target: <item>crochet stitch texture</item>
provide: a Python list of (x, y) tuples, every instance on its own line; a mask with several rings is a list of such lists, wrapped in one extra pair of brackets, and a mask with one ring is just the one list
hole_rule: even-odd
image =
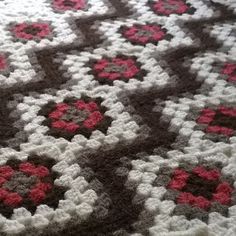
[(236, 236), (236, 39), (236, 0), (21, 0), (0, 0), (0, 193), (0, 236), (201, 236)]

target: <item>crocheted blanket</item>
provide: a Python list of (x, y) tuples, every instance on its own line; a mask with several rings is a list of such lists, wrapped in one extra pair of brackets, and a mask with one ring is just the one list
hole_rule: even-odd
[(236, 53), (236, 0), (230, 0), (0, 0), (0, 177), (0, 236), (7, 236), (156, 236), (236, 236)]

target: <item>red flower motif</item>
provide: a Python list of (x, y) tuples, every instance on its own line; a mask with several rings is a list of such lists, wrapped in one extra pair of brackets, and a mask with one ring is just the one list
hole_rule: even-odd
[(122, 31), (123, 36), (133, 43), (138, 44), (144, 45), (148, 43), (152, 43), (156, 44), (157, 43), (164, 38), (166, 34), (161, 28), (159, 25), (154, 25), (149, 24), (145, 25), (135, 25), (131, 27), (127, 28), (124, 28), (123, 33)]
[(7, 61), (5, 57), (3, 57), (5, 56), (0, 54), (0, 72), (3, 71), (5, 71), (7, 68)]
[(158, 14), (161, 15), (169, 16), (171, 14), (178, 14), (180, 15), (185, 13), (189, 11), (190, 9), (189, 5), (184, 2), (186, 1), (180, 0), (156, 0), (158, 1), (154, 1), (152, 5), (153, 10)]
[(62, 104), (56, 104), (55, 108), (48, 116), (51, 120), (51, 126), (56, 129), (63, 130), (70, 133), (74, 133), (78, 131), (82, 128), (92, 129), (96, 126), (103, 120), (103, 116), (99, 110), (99, 109), (98, 105), (94, 102), (86, 102), (82, 100), (78, 100), (71, 104), (60, 103)]
[(207, 125), (206, 129), (204, 130), (208, 133), (210, 133), (221, 134), (229, 137), (234, 134), (235, 128), (234, 124), (236, 120), (236, 108), (231, 108), (223, 106), (221, 106), (214, 110), (209, 108), (201, 110), (201, 115), (198, 117), (197, 122), (198, 124)]
[(53, 3), (53, 8), (57, 10), (63, 11), (70, 10), (80, 10), (84, 9), (86, 5), (86, 1), (84, 0), (54, 0)]
[(68, 98), (70, 97), (65, 98), (63, 102), (61, 103), (50, 102), (41, 109), (38, 114), (45, 117), (45, 119), (41, 124), (49, 128), (46, 134), (53, 136), (57, 138), (62, 137), (70, 141), (75, 135), (79, 134), (89, 138), (95, 129), (105, 133), (107, 129), (111, 123), (112, 119), (105, 114), (107, 110), (102, 104), (101, 106), (102, 98), (94, 98), (83, 96), (79, 99), (75, 97)]
[(236, 82), (236, 64), (230, 63), (228, 63), (224, 65), (224, 68), (223, 68), (221, 73), (228, 76), (227, 81), (232, 82)]
[[(212, 202), (217, 202), (224, 205), (229, 205), (231, 202), (231, 196), (233, 189), (228, 182), (221, 182), (220, 180), (221, 174), (218, 169), (207, 170), (204, 166), (197, 166), (190, 172), (180, 169), (176, 169), (173, 171), (172, 178), (167, 187), (174, 190), (177, 190), (179, 193), (176, 199), (177, 203), (182, 204), (188, 204), (192, 206), (198, 207), (206, 210), (210, 207)], [(203, 196), (199, 195), (196, 195), (197, 189), (203, 193), (202, 190), (206, 181), (207, 181), (206, 187), (206, 191), (214, 191), (207, 194), (208, 197)], [(208, 189), (208, 184), (212, 182), (215, 186), (215, 188)], [(196, 174), (199, 178), (201, 179), (197, 179)], [(190, 181), (190, 177), (192, 178)], [(202, 181), (199, 180), (202, 179)], [(187, 187), (190, 186), (190, 188)], [(192, 191), (193, 189), (194, 193)]]
[[(41, 165), (37, 166), (29, 162), (23, 162), (13, 168), (7, 165), (0, 167), (0, 178), (1, 182), (0, 193), (0, 200), (7, 206), (13, 207), (20, 206), (23, 202), (25, 198), (29, 198), (34, 204), (38, 204), (45, 199), (46, 195), (52, 188), (52, 184), (47, 182), (42, 178), (49, 177), (50, 173), (47, 167)], [(34, 182), (32, 178), (28, 181), (33, 184), (29, 187), (27, 182), (29, 177), (34, 177)], [(22, 179), (19, 175), (23, 177), (23, 178), (26, 183), (22, 182)], [(20, 179), (19, 184), (17, 181), (18, 177)], [(21, 189), (18, 191), (17, 189)]]
[(51, 32), (50, 26), (48, 24), (44, 23), (20, 23), (22, 24), (17, 24), (13, 27), (12, 31), (17, 38), (22, 39), (29, 40), (40, 39), (44, 38), (50, 34)]
[(107, 59), (102, 59), (96, 62), (93, 68), (98, 77), (98, 79), (104, 79), (112, 81), (120, 79), (127, 80), (131, 79), (132, 78), (140, 72), (140, 70), (137, 66), (133, 58), (124, 59), (119, 57), (115, 57), (117, 58)]

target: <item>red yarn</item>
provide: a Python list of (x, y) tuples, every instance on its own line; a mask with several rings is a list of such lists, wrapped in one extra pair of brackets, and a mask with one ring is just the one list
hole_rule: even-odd
[[(136, 61), (130, 58), (126, 59), (121, 59), (123, 58), (115, 57), (117, 58), (108, 59), (104, 59), (98, 60), (94, 66), (94, 70), (98, 73), (98, 77), (101, 78), (105, 78), (109, 80), (123, 79), (121, 78), (123, 77), (127, 79), (130, 79), (137, 74), (140, 70), (141, 69), (137, 67), (136, 62)], [(110, 70), (109, 66), (125, 67), (124, 68), (126, 69), (123, 71), (118, 72), (116, 71)], [(109, 72), (105, 69), (109, 68)]]
[(101, 121), (103, 118), (102, 114), (98, 111), (96, 111), (92, 113), (89, 117), (89, 119), (91, 119), (94, 123), (97, 122)]
[(86, 5), (86, 1), (84, 0), (70, 0), (70, 2), (74, 4), (70, 5), (67, 5), (65, 0), (54, 0), (53, 3), (53, 7), (58, 10), (62, 11), (71, 10), (79, 10), (83, 9)]
[(60, 111), (56, 111), (58, 110), (51, 112), (49, 115), (50, 118), (55, 119), (59, 119), (64, 113)]
[(228, 81), (232, 82), (236, 82), (236, 76), (230, 76), (228, 79)]
[(69, 107), (66, 103), (58, 103), (56, 106), (56, 108), (57, 110), (62, 112), (66, 111)]
[(228, 184), (230, 183), (224, 182), (220, 183), (217, 187), (216, 192), (217, 193), (213, 194), (213, 200), (221, 203), (222, 204), (226, 204), (224, 205), (230, 204), (231, 200), (231, 193), (233, 192), (233, 188)]
[[(170, 0), (158, 0), (153, 6), (154, 10), (158, 13), (156, 14), (162, 14), (167, 16), (171, 14), (182, 14), (188, 11), (189, 7), (185, 3), (183, 0), (174, 0), (176, 1)], [(166, 8), (167, 3), (171, 8), (171, 6), (175, 7), (173, 9), (169, 8)]]
[(27, 174), (32, 175), (35, 173), (35, 166), (32, 164), (28, 162), (24, 162), (26, 163), (21, 163), (19, 166), (19, 170)]
[(231, 200), (230, 195), (227, 193), (220, 192), (218, 193), (213, 194), (213, 200), (225, 205), (226, 205), (230, 204)]
[(217, 170), (211, 170), (207, 171), (203, 166), (198, 166), (193, 169), (193, 173), (194, 173), (203, 178), (209, 180), (218, 180), (220, 176), (220, 172)]
[(236, 64), (228, 63), (227, 63), (222, 71), (223, 74), (231, 75), (235, 70), (236, 72)]
[(214, 117), (202, 116), (198, 118), (197, 121), (198, 123), (203, 124), (210, 124), (208, 123), (212, 122), (213, 118)]
[(234, 130), (229, 128), (218, 126), (208, 126), (206, 130), (206, 132), (210, 133), (214, 133), (223, 134), (227, 136), (232, 136), (234, 131)]
[(7, 64), (6, 60), (4, 56), (0, 55), (0, 70), (2, 70), (6, 69), (7, 65)]
[(186, 184), (186, 182), (189, 176), (189, 174), (185, 171), (181, 169), (176, 169), (173, 174), (173, 177), (168, 186), (168, 187), (172, 189), (181, 190)]
[(94, 102), (89, 102), (86, 107), (88, 110), (92, 112), (93, 111), (98, 110), (98, 107), (96, 103)]
[(65, 121), (60, 120), (52, 122), (52, 126), (53, 128), (64, 129), (67, 125), (67, 123)]
[(173, 189), (180, 190), (186, 185), (186, 181), (184, 180), (171, 180), (171, 181), (168, 186), (169, 188)]
[[(165, 34), (164, 30), (163, 32), (160, 26), (156, 25), (152, 25), (146, 24), (148, 25), (137, 25), (130, 27), (123, 32), (123, 34), (126, 38), (132, 42), (138, 43), (142, 45), (150, 42), (157, 42), (162, 39), (164, 38)], [(149, 34), (145, 35), (140, 35), (140, 32), (146, 32)]]
[(175, 169), (173, 174), (175, 179), (187, 180), (189, 176), (189, 174), (185, 171), (181, 169)]
[(193, 206), (196, 206), (200, 208), (205, 209), (209, 208), (211, 204), (210, 201), (205, 198), (201, 196), (197, 196), (197, 197), (190, 193), (182, 192), (184, 193), (180, 193), (177, 199), (177, 202), (180, 204), (189, 204)]
[(46, 192), (50, 191), (52, 189), (52, 185), (49, 183), (38, 183), (35, 187), (34, 189), (37, 189), (41, 191)]
[(11, 207), (15, 207), (19, 205), (22, 201), (22, 197), (17, 193), (9, 193), (7, 196), (6, 198), (5, 196), (4, 203), (5, 204)]
[(73, 122), (68, 122), (65, 128), (68, 132), (74, 132), (79, 129), (80, 126)]
[(204, 108), (206, 109), (203, 109), (201, 113), (203, 113), (201, 114), (208, 117), (212, 117), (217, 113), (215, 111), (209, 108)]
[[(218, 125), (211, 125), (212, 120), (213, 121), (216, 114), (216, 111), (215, 111), (211, 109), (207, 108), (202, 110), (201, 114), (197, 120), (198, 123), (201, 124), (208, 124), (207, 128), (206, 128), (205, 132), (210, 133), (222, 134), (228, 136), (232, 136), (234, 132), (235, 131), (231, 128), (225, 127)], [(236, 117), (236, 109), (234, 108), (230, 108), (223, 106), (219, 106), (217, 110), (220, 113), (226, 116), (232, 117)]]
[(75, 106), (80, 110), (82, 110), (86, 108), (87, 107), (85, 102), (83, 100), (79, 100), (75, 102)]
[(224, 193), (231, 194), (233, 190), (233, 188), (228, 184), (230, 183), (224, 182), (223, 182), (219, 184), (216, 190), (218, 194), (219, 193), (221, 192)]
[(227, 116), (230, 116), (235, 117), (236, 115), (236, 109), (234, 108), (230, 108), (223, 106), (222, 105), (219, 109), (221, 113)]
[[(19, 38), (29, 40), (41, 38), (45, 38), (47, 36), (51, 33), (51, 29), (49, 25), (49, 24), (37, 22), (35, 23), (29, 23), (23, 22), (25, 23), (17, 24), (15, 25), (12, 30), (17, 38)], [(36, 35), (26, 32), (27, 27), (31, 27), (38, 30), (38, 31), (36, 34)]]
[(1, 177), (0, 178), (0, 186), (4, 184), (7, 180), (5, 178)]
[(33, 189), (32, 189), (29, 194), (30, 199), (36, 204), (40, 203), (41, 202), (45, 199), (46, 195), (45, 192), (37, 188)]
[(7, 196), (9, 194), (7, 190), (0, 188), (0, 200), (4, 200)]
[(35, 168), (34, 175), (35, 175), (41, 178), (45, 177), (49, 175), (49, 171), (46, 167), (42, 166), (37, 166), (39, 167)]
[(4, 166), (0, 167), (0, 176), (6, 179), (10, 179), (14, 172), (14, 170), (9, 166)]
[(84, 121), (83, 124), (86, 128), (90, 129), (94, 128), (95, 125), (96, 127), (97, 122), (92, 119), (88, 119)]

